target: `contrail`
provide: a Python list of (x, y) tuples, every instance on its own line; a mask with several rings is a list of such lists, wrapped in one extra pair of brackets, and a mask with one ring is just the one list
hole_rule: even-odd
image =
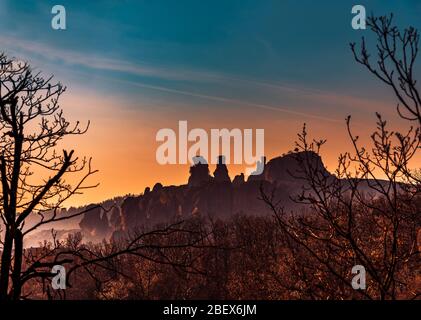
[(150, 85), (142, 83), (125, 80), (117, 79), (111, 79), (115, 81), (128, 84), (139, 87), (166, 92), (185, 95), (188, 96), (206, 99), (216, 101), (249, 106), (268, 110), (286, 113), (299, 116), (317, 119), (320, 120), (338, 123), (343, 123), (345, 120), (341, 120), (312, 114), (290, 110), (285, 108), (271, 106), (263, 104), (253, 103), (235, 99), (221, 97), (215, 96), (196, 93), (193, 92), (169, 88), (160, 86)]

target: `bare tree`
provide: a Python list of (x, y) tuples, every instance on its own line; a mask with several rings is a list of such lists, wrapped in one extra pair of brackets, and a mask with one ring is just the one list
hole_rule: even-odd
[[(87, 178), (95, 172), (91, 168), (90, 159), (78, 159), (72, 151), (63, 150), (61, 154), (56, 152), (55, 148), (65, 136), (85, 134), (89, 124), (84, 128), (80, 128), (79, 121), (72, 125), (65, 119), (58, 100), (66, 88), (60, 83), (52, 84), (52, 77), (44, 79), (40, 73), (34, 72), (26, 62), (10, 59), (6, 55), (0, 54), (0, 142), (1, 150), (0, 159), (1, 199), (0, 214), (4, 229), (0, 276), (0, 299), (19, 298), (21, 287), (20, 279), (24, 236), (40, 225), (59, 220), (57, 213), (64, 201), (84, 189), (94, 187), (85, 184)], [(35, 226), (31, 226), (25, 231), (24, 227), (28, 217), (38, 215), (41, 221)], [(69, 185), (64, 178), (74, 173), (81, 173), (78, 182)], [(12, 280), (12, 291), (8, 292), (10, 284)], [(46, 217), (46, 211), (53, 213)]]
[[(38, 296), (46, 294), (49, 299), (66, 299), (68, 290), (72, 298), (80, 298), (80, 294), (76, 294), (86, 286), (86, 282), (91, 281), (95, 286), (95, 291), (100, 292), (111, 281), (121, 278), (126, 280), (131, 279), (132, 266), (135, 262), (146, 261), (153, 264), (167, 266), (180, 274), (202, 274), (206, 272), (195, 264), (203, 249), (218, 248), (209, 244), (210, 231), (203, 228), (202, 223), (196, 224), (191, 221), (179, 221), (167, 225), (155, 226), (149, 230), (144, 229), (134, 230), (128, 233), (126, 237), (117, 241), (104, 241), (100, 243), (83, 243), (80, 234), (71, 235), (65, 240), (48, 243), (37, 249), (36, 254), (30, 254), (25, 257), (25, 270), (21, 275), (22, 284), (28, 283), (28, 289), (22, 294), (21, 298), (31, 298), (31, 294), (37, 291)], [(55, 265), (61, 265), (66, 267), (66, 290), (51, 290), (51, 279), (54, 275), (50, 269)]]
[[(355, 43), (350, 45), (356, 60), (393, 89), (398, 101), (398, 115), (411, 123), (406, 133), (388, 131), (386, 121), (377, 113), (377, 128), (371, 136), (371, 147), (360, 146), (359, 139), (351, 130), (351, 116), (346, 123), (354, 151), (340, 155), (337, 168), (334, 176), (327, 175), (325, 169), (315, 165), (312, 154), (318, 154), (325, 140), (309, 140), (305, 126), (296, 144), (295, 156), (302, 169), (295, 177), (304, 181), (305, 185), (301, 193), (294, 200), (311, 208), (309, 214), (288, 214), (269, 190), (261, 190), (262, 199), (269, 205), (281, 230), (304, 251), (309, 255), (311, 262), (321, 277), (319, 282), (327, 293), (333, 279), (338, 285), (337, 297), (348, 298), (356, 295), (371, 299), (417, 298), (420, 294), (416, 281), (416, 273), (419, 268), (420, 253), (416, 238), (421, 226), (421, 183), (416, 170), (412, 169), (421, 144), (421, 127), (420, 98), (414, 77), (414, 65), (418, 50), (419, 33), (413, 27), (401, 32), (392, 23), (392, 17), (370, 17), (366, 23), (377, 36), (377, 63), (373, 67), (364, 38), (358, 55)], [(363, 265), (369, 275), (367, 290), (353, 290), (351, 283), (351, 267), (358, 264)]]
[(377, 60), (374, 66), (370, 59), (370, 55), (364, 37), (362, 40), (359, 52), (357, 52), (356, 43), (351, 43), (351, 47), (355, 60), (359, 63), (363, 65), (373, 74), (384, 83), (391, 87), (399, 102), (397, 106), (397, 111), (402, 118), (412, 121), (417, 121), (419, 126), (421, 126), (421, 118), (420, 114), (421, 102), (419, 91), (416, 86), (416, 82), (414, 72), (415, 63), (419, 50), (419, 34), (418, 30), (412, 27), (406, 28), (402, 33), (393, 23), (393, 15), (377, 17), (372, 16), (367, 19), (367, 25), (377, 38), (376, 49), (377, 47)]
[[(195, 260), (193, 255), (180, 259), (171, 252), (198, 247), (207, 236), (206, 232), (193, 231), (187, 223), (176, 222), (163, 227), (129, 233), (123, 241), (112, 241), (94, 245), (84, 244), (79, 236), (71, 237), (65, 242), (54, 239), (53, 243), (46, 243), (38, 248), (24, 249), (23, 240), (29, 234), (55, 222), (71, 219), (86, 214), (99, 207), (104, 210), (100, 205), (89, 206), (85, 209), (72, 213), (63, 214), (61, 210), (65, 201), (89, 188), (97, 187), (86, 183), (87, 179), (96, 172), (91, 166), (91, 159), (76, 157), (73, 150), (60, 153), (56, 151), (62, 139), (70, 135), (83, 135), (88, 130), (89, 124), (81, 128), (79, 122), (72, 124), (65, 118), (59, 104), (59, 99), (65, 91), (65, 87), (60, 83), (52, 83), (53, 77), (46, 78), (32, 69), (28, 63), (8, 58), (5, 54), (0, 54), (0, 169), (1, 193), (0, 197), (1, 239), (0, 300), (29, 298), (30, 293), (23, 294), (23, 285), (37, 282), (42, 283), (44, 291), (51, 297), (63, 294), (58, 291), (53, 294), (49, 291), (50, 285), (45, 282), (55, 276), (50, 269), (55, 265), (67, 266), (66, 281), (70, 285), (70, 278), (78, 270), (84, 270), (93, 279), (98, 282), (103, 280), (102, 275), (109, 273), (122, 275), (125, 271), (120, 266), (122, 257), (129, 255), (161, 264), (167, 264), (185, 272), (198, 272), (193, 265)], [(71, 182), (65, 181), (72, 176)]]

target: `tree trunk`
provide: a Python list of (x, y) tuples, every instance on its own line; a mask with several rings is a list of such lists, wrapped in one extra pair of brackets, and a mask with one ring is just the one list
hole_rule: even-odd
[(2, 254), (0, 274), (0, 300), (5, 300), (9, 297), (7, 297), (9, 281), (9, 272), (11, 265), (11, 261), (13, 241), (13, 237), (10, 228), (7, 227), (4, 242), (3, 252)]
[(12, 277), (13, 286), (12, 295), (12, 300), (19, 300), (21, 293), (22, 286), (21, 283), (22, 255), (23, 257), (23, 237), (22, 233), (19, 229), (17, 230), (16, 230), (14, 239), (15, 239), (14, 265)]

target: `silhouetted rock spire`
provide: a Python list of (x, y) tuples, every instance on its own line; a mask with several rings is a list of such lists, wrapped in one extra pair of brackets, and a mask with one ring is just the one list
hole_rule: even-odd
[(86, 208), (87, 212), (83, 217), (79, 224), (82, 231), (88, 236), (93, 237), (97, 237), (108, 233), (110, 230), (107, 214), (104, 211), (103, 213), (101, 208), (95, 205), (90, 205)]
[(161, 190), (163, 187), (164, 186), (160, 183), (156, 183), (153, 188), (154, 193), (155, 192)]
[(190, 167), (190, 176), (188, 181), (188, 185), (191, 187), (195, 187), (200, 186), (210, 181), (211, 177), (209, 173), (209, 167), (206, 161), (203, 157), (199, 156), (197, 156), (193, 158), (194, 165)]
[(221, 156), (218, 157), (218, 162), (216, 168), (214, 172), (214, 177), (215, 181), (222, 182), (230, 182), (231, 180), (229, 176), (227, 167), (225, 163), (225, 157), (221, 155)]

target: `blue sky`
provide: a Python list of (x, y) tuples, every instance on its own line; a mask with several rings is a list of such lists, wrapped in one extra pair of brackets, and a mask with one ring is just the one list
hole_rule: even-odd
[[(55, 31), (50, 28), (51, 8), (58, 1), (9, 1), (1, 0), (1, 36), (21, 43), (21, 47), (8, 43), (3, 50), (29, 55), (43, 65), (51, 64), (66, 69), (68, 77), (92, 83), (86, 76), (98, 76), (99, 87), (106, 88), (114, 84), (107, 83), (102, 78), (132, 81), (157, 86), (227, 97), (224, 80), (250, 81), (351, 94), (370, 95), (371, 90), (366, 90), (366, 75), (356, 68), (349, 51), (348, 43), (368, 32), (353, 30), (350, 26), (351, 8), (355, 1), (252, 1), (248, 0), (198, 1), (60, 1), (66, 7), (68, 29), (64, 31)], [(414, 0), (400, 1), (364, 1), (367, 11), (379, 14), (394, 12), (398, 23), (420, 25), (421, 6)], [(38, 52), (30, 47), (25, 53), (25, 41), (34, 42), (56, 53)], [(232, 93), (237, 98), (249, 98), (247, 94), (250, 83), (246, 83)], [(123, 90), (130, 90), (124, 83)], [(104, 66), (111, 61), (112, 66)]]
[[(122, 139), (129, 140), (128, 132), (120, 133), (113, 129), (119, 127), (120, 132), (137, 130), (142, 133), (128, 142), (132, 146), (153, 144), (155, 131), (166, 126), (176, 126), (176, 120), (192, 120), (196, 126), (259, 126), (267, 129), (268, 155), (273, 156), (290, 149), (295, 135), (304, 121), (319, 133), (333, 140), (331, 159), (343, 144), (342, 138), (346, 140), (343, 120), (349, 114), (354, 115), (357, 126), (372, 126), (374, 110), (394, 116), (394, 102), (388, 90), (353, 61), (348, 43), (366, 36), (370, 39), (369, 31), (351, 29), (351, 7), (356, 4), (364, 4), (368, 13), (373, 12), (377, 15), (394, 12), (398, 26), (421, 26), (421, 0), (328, 1), (294, 0), (206, 0), (156, 1), (102, 0), (94, 1), (62, 0), (58, 1), (0, 0), (0, 50), (22, 59), (29, 60), (33, 66), (47, 74), (53, 74), (69, 88), (66, 112), (79, 119), (89, 118), (93, 121), (90, 139), (100, 151), (93, 152), (101, 170), (115, 184), (116, 179), (122, 180), (121, 188), (108, 193), (136, 192), (143, 186), (158, 180), (163, 182), (184, 181), (186, 176), (172, 177), (162, 169), (162, 176), (150, 177), (140, 172), (140, 178), (147, 182), (128, 187), (131, 176), (129, 162), (120, 165), (128, 170), (115, 177), (105, 164), (109, 156), (101, 148), (110, 147), (134, 159), (135, 163), (153, 163), (154, 152), (150, 150), (133, 155), (133, 149), (120, 146)], [(51, 28), (51, 7), (56, 4), (64, 5), (67, 13), (67, 31), (56, 31)], [(95, 148), (87, 143), (84, 150), (90, 152)]]

